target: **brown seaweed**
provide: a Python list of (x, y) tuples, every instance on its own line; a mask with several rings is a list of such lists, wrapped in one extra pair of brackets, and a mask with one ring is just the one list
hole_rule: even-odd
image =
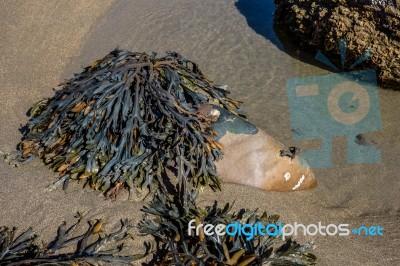
[[(87, 222), (89, 226), (85, 233), (73, 236), (73, 232), (82, 221), (82, 217), (78, 214), (76, 223), (69, 227), (64, 221), (59, 227), (57, 231), (57, 236), (49, 244), (45, 245), (38, 243), (37, 237), (32, 228), (30, 228), (17, 236), (17, 228), (0, 227), (0, 265), (51, 265), (55, 266), (68, 265), (97, 265), (101, 262), (106, 262), (114, 264), (128, 264), (135, 260), (142, 258), (146, 254), (139, 254), (132, 256), (119, 256), (118, 253), (122, 250), (125, 240), (130, 237), (129, 231), (133, 226), (132, 222), (127, 220), (121, 222), (121, 226), (119, 230), (109, 234), (99, 234), (102, 226), (102, 220), (92, 221)], [(63, 252), (64, 249), (74, 247), (74, 252)], [(114, 243), (114, 247), (106, 249), (111, 243)], [(115, 247), (119, 242), (120, 244)]]
[(232, 205), (227, 204), (221, 209), (216, 204), (203, 208), (198, 208), (193, 201), (189, 202), (189, 212), (185, 212), (181, 202), (176, 196), (174, 200), (169, 196), (157, 195), (151, 204), (143, 208), (146, 215), (139, 225), (140, 233), (153, 235), (158, 242), (159, 247), (153, 261), (159, 265), (277, 265), (315, 265), (316, 258), (310, 251), (314, 246), (309, 243), (301, 245), (291, 239), (283, 240), (278, 236), (256, 236), (248, 241), (244, 235), (231, 236), (227, 235), (219, 236), (215, 234), (207, 237), (201, 229), (198, 236), (193, 234), (189, 235), (188, 230), (188, 224), (193, 218), (199, 223), (216, 225), (221, 223), (226, 225), (236, 221), (242, 223), (254, 224), (258, 222), (278, 224), (279, 215), (269, 215), (265, 212), (261, 213), (243, 209), (236, 213), (231, 214)]
[(235, 115), (244, 116), (239, 108), (239, 103), (227, 97), (228, 92), (225, 88), (214, 86), (203, 74), (196, 64), (175, 52), (168, 52), (164, 57), (158, 57), (155, 53), (151, 54), (114, 50), (104, 58), (95, 62), (81, 73), (64, 82), (53, 98), (41, 100), (30, 109), (31, 119), (26, 126), (27, 130), (20, 146), (19, 161), (28, 161), (37, 156), (41, 158), (54, 171), (59, 172), (60, 178), (53, 186), (63, 185), (65, 189), (70, 179), (82, 180), (93, 188), (106, 192), (109, 197), (114, 197), (121, 186), (129, 187), (131, 194), (137, 190), (146, 189), (152, 192), (158, 190), (166, 191), (166, 170), (170, 169), (177, 177), (179, 192), (186, 198), (191, 188), (199, 188), (206, 186), (216, 189), (220, 189), (220, 182), (214, 162), (222, 156), (221, 146), (213, 137), (217, 134), (211, 127), (212, 120), (198, 112), (201, 105), (208, 103), (218, 105)]

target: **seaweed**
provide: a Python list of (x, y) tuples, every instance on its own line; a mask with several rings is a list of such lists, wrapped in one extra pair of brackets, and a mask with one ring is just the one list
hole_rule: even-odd
[(279, 236), (272, 234), (263, 236), (258, 234), (251, 239), (239, 234), (232, 236), (226, 234), (222, 236), (215, 233), (211, 235), (206, 235), (201, 227), (198, 235), (188, 231), (188, 223), (194, 219), (197, 225), (202, 224), (210, 224), (214, 226), (218, 224), (226, 224), (237, 222), (242, 224), (247, 223), (253, 225), (258, 222), (272, 224), (277, 224), (279, 216), (275, 215), (269, 215), (265, 212), (261, 213), (243, 209), (236, 213), (230, 214), (232, 205), (227, 203), (222, 209), (218, 207), (216, 202), (211, 206), (203, 208), (197, 207), (194, 201), (189, 201), (189, 212), (185, 213), (181, 201), (176, 197), (172, 198), (166, 195), (156, 195), (150, 205), (143, 208), (145, 214), (144, 219), (138, 224), (141, 234), (154, 236), (158, 243), (159, 248), (153, 260), (157, 265), (280, 265), (315, 265), (316, 258), (310, 251), (314, 248), (312, 243), (301, 245), (291, 239), (282, 240)]
[(103, 191), (107, 197), (114, 198), (121, 187), (128, 187), (131, 196), (143, 190), (151, 192), (158, 191), (166, 192), (171, 183), (167, 174), (168, 168), (177, 178), (178, 188), (183, 200), (187, 198), (191, 190), (208, 186), (215, 190), (220, 188), (220, 180), (213, 161), (221, 159), (223, 146), (214, 139), (217, 133), (211, 127), (213, 120), (198, 111), (202, 105), (210, 103), (219, 106), (240, 117), (245, 117), (239, 107), (240, 103), (227, 97), (228, 92), (225, 87), (215, 86), (204, 76), (198, 65), (175, 52), (167, 52), (166, 56), (158, 57), (155, 53), (149, 54), (116, 49), (102, 59), (96, 61), (79, 74), (61, 84), (54, 97), (40, 101), (29, 110), (31, 118), (25, 128), (25, 134), (19, 146), (20, 153), (16, 159), (25, 163), (38, 155), (54, 171), (59, 173), (60, 179), (52, 187), (62, 186), (67, 189), (69, 179), (82, 180), (94, 189)]
[[(279, 216), (242, 209), (237, 213), (231, 213), (232, 204), (226, 204), (221, 210), (216, 202), (211, 206), (199, 209), (193, 200), (188, 201), (189, 212), (185, 212), (184, 207), (178, 196), (156, 194), (152, 202), (141, 210), (145, 213), (143, 219), (137, 226), (141, 235), (151, 235), (154, 239), (154, 245), (144, 244), (145, 252), (139, 254), (122, 256), (118, 255), (124, 247), (125, 240), (131, 236), (128, 231), (135, 226), (130, 220), (122, 220), (120, 229), (107, 235), (103, 229), (104, 221), (100, 219), (87, 221), (88, 227), (83, 234), (72, 234), (81, 223), (83, 216), (78, 213), (76, 222), (68, 228), (65, 221), (58, 228), (56, 237), (46, 245), (38, 242), (38, 236), (30, 228), (17, 236), (17, 228), (0, 227), (0, 265), (52, 265), (56, 266), (69, 265), (100, 265), (100, 263), (109, 263), (113, 265), (130, 264), (135, 261), (144, 259), (148, 262), (140, 262), (144, 265), (278, 265), (315, 265), (316, 257), (310, 252), (313, 248), (313, 244), (309, 243), (301, 245), (291, 239), (283, 240), (278, 236), (264, 236), (256, 235), (250, 240), (240, 234), (233, 236), (225, 235), (221, 236), (216, 234), (206, 235), (202, 227), (197, 235), (188, 233), (188, 225), (192, 219), (197, 225), (201, 223), (214, 225), (238, 222), (242, 224), (269, 223), (277, 224)], [(148, 258), (152, 254), (154, 258)]]
[[(132, 256), (118, 256), (124, 245), (124, 240), (130, 236), (128, 232), (133, 226), (132, 222), (127, 220), (121, 221), (121, 225), (120, 229), (110, 234), (102, 233), (103, 223), (102, 219), (86, 221), (89, 226), (85, 233), (71, 236), (82, 220), (82, 216), (78, 214), (76, 222), (71, 226), (67, 228), (66, 222), (61, 223), (57, 231), (57, 235), (48, 245), (38, 244), (37, 240), (38, 236), (34, 233), (32, 227), (17, 236), (17, 228), (0, 227), (0, 265), (79, 265), (98, 265), (99, 262), (103, 262), (123, 264), (128, 264), (147, 255), (145, 254), (139, 254)], [(112, 243), (116, 244), (121, 242), (123, 243), (111, 249), (105, 250), (105, 247)], [(72, 252), (61, 252), (63, 249), (72, 248), (76, 249)], [(97, 239), (94, 239), (97, 234)]]
[[(61, 84), (54, 97), (39, 101), (28, 111), (31, 118), (25, 127), (24, 136), (15, 155), (5, 157), (8, 162), (11, 157), (21, 162), (28, 162), (38, 156), (54, 171), (59, 173), (60, 177), (50, 188), (55, 188), (61, 185), (66, 189), (71, 179), (83, 181), (92, 188), (103, 192), (107, 198), (115, 198), (121, 188), (128, 187), (131, 196), (147, 189), (154, 197), (151, 203), (143, 208), (144, 218), (138, 225), (141, 234), (153, 236), (157, 246), (150, 264), (167, 265), (313, 265), (316, 259), (310, 251), (314, 246), (309, 243), (301, 245), (291, 239), (283, 240), (278, 236), (258, 235), (249, 240), (243, 235), (206, 235), (202, 228), (196, 237), (187, 228), (190, 221), (214, 225), (235, 222), (254, 224), (258, 222), (265, 223), (277, 223), (279, 216), (247, 210), (231, 213), (232, 205), (226, 204), (222, 209), (215, 204), (204, 208), (197, 207), (195, 201), (200, 190), (207, 185), (214, 190), (220, 190), (220, 180), (214, 163), (223, 156), (223, 147), (217, 140), (217, 132), (212, 127), (217, 115), (209, 113), (210, 105), (217, 106), (218, 114), (222, 111), (230, 115), (246, 118), (240, 109), (240, 103), (227, 97), (229, 91), (223, 86), (215, 86), (206, 78), (197, 65), (175, 52), (169, 52), (164, 56), (120, 50), (114, 50), (102, 59), (95, 62), (81, 73)], [(58, 227), (57, 237), (47, 245), (37, 244), (37, 237), (31, 228), (16, 237), (17, 228), (0, 227), (0, 265), (90, 265), (105, 262), (116, 264), (129, 263), (149, 255), (149, 249), (143, 254), (128, 256), (117, 256), (124, 244), (103, 252), (105, 244), (112, 242), (123, 242), (129, 235), (128, 230), (133, 227), (132, 221), (124, 220), (119, 231), (109, 234), (102, 233), (103, 220), (88, 221), (89, 228), (83, 235), (70, 236), (82, 219), (80, 214), (76, 223), (68, 228), (65, 222)], [(75, 251), (62, 253), (62, 249), (75, 247)], [(170, 179), (171, 172), (177, 179)]]

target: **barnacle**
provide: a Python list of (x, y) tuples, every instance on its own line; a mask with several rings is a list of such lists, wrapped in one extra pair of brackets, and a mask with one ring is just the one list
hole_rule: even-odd
[[(400, 49), (400, 8), (399, 1), (387, 0), (337, 0), (325, 1), (303, 0), (274, 0), (276, 8), (274, 15), (275, 28), (285, 29), (289, 34), (283, 34), (284, 31), (277, 31), (282, 41), (291, 39), (303, 49), (309, 51), (320, 51), (331, 59), (336, 65), (340, 66), (340, 58), (336, 56), (340, 50), (337, 42), (341, 39), (346, 39), (348, 43), (347, 48), (346, 69), (358, 70), (367, 68), (376, 69), (378, 81), (383, 85), (394, 89), (398, 89), (400, 81), (399, 69), (400, 65), (398, 60), (392, 63), (393, 58), (399, 58), (393, 55)], [(351, 65), (367, 50), (371, 51), (371, 57), (366, 61), (355, 68)]]
[(208, 185), (213, 189), (219, 189), (220, 181), (214, 164), (222, 155), (222, 146), (214, 140), (215, 133), (211, 127), (213, 120), (197, 111), (204, 104), (211, 102), (238, 116), (244, 116), (239, 108), (239, 102), (228, 98), (226, 89), (213, 85), (203, 74), (195, 63), (174, 52), (169, 52), (162, 57), (152, 54), (115, 50), (102, 59), (98, 60), (79, 74), (64, 82), (52, 98), (41, 101), (32, 107), (30, 112), (32, 117), (27, 126), (28, 130), (20, 145), (19, 161), (28, 161), (38, 155), (54, 171), (60, 173), (60, 179), (52, 187), (62, 185), (66, 188), (70, 179), (84, 180), (92, 188), (108, 192), (109, 197), (114, 197), (121, 185), (129, 187), (131, 194), (137, 189), (146, 189), (152, 192), (158, 190), (166, 191), (166, 169), (170, 169), (178, 177), (177, 182), (182, 195), (187, 196), (191, 189)]

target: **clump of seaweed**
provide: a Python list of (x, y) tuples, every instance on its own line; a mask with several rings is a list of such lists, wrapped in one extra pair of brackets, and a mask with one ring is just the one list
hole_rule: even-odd
[[(72, 265), (76, 266), (81, 265), (97, 265), (101, 262), (106, 262), (114, 264), (128, 264), (135, 260), (142, 258), (146, 254), (140, 254), (132, 256), (120, 256), (116, 255), (122, 250), (124, 244), (124, 240), (130, 237), (128, 231), (134, 226), (129, 220), (121, 221), (121, 225), (120, 229), (110, 234), (102, 233), (103, 223), (102, 219), (94, 221), (88, 221), (89, 226), (86, 232), (80, 235), (72, 236), (73, 232), (82, 221), (82, 217), (79, 213), (77, 217), (77, 222), (67, 228), (65, 221), (60, 225), (57, 231), (57, 235), (53, 241), (46, 245), (37, 243), (37, 236), (31, 228), (20, 234), (16, 238), (17, 232), (17, 228), (0, 227), (0, 265)], [(106, 246), (112, 243), (116, 244), (122, 242), (116, 247), (111, 249), (105, 250)], [(74, 247), (74, 251), (63, 253), (62, 250), (66, 249)]]
[(94, 189), (102, 190), (108, 197), (114, 197), (121, 187), (128, 187), (131, 195), (143, 188), (153, 192), (159, 189), (166, 191), (166, 170), (170, 169), (177, 177), (179, 192), (187, 196), (190, 187), (200, 188), (207, 185), (214, 189), (220, 189), (220, 180), (217, 174), (214, 162), (222, 156), (222, 146), (213, 138), (216, 134), (211, 127), (212, 120), (198, 112), (201, 105), (208, 103), (219, 105), (235, 115), (244, 116), (239, 108), (239, 103), (227, 97), (228, 91), (222, 87), (214, 86), (203, 74), (196, 64), (175, 52), (168, 52), (164, 57), (157, 57), (156, 53), (150, 54), (115, 50), (102, 59), (97, 61), (69, 80), (64, 82), (53, 98), (41, 100), (30, 109), (31, 120), (27, 124), (27, 131), (20, 145), (19, 161), (28, 161), (37, 155), (54, 171), (59, 172), (60, 180), (54, 186), (62, 185), (66, 188), (70, 179), (83, 180)]
[(188, 202), (189, 210), (186, 214), (180, 200), (176, 198), (171, 200), (168, 196), (156, 195), (152, 203), (143, 209), (146, 214), (144, 220), (140, 222), (139, 227), (142, 234), (152, 234), (158, 242), (159, 248), (154, 260), (157, 265), (238, 265), (242, 266), (249, 265), (315, 265), (316, 258), (310, 251), (314, 247), (310, 243), (301, 245), (290, 239), (284, 240), (278, 235), (255, 235), (253, 239), (248, 240), (247, 236), (243, 235), (230, 236), (226, 234), (222, 236), (218, 235), (214, 232), (212, 236), (207, 236), (201, 227), (198, 236), (194, 232), (188, 233), (188, 223), (195, 218), (196, 225), (202, 223), (203, 225), (210, 224), (214, 226), (218, 224), (226, 224), (237, 222), (243, 224), (247, 223), (253, 225), (259, 222), (263, 224), (277, 223), (280, 216), (274, 215), (268, 216), (266, 212), (260, 214), (256, 211), (242, 210), (238, 213), (229, 214), (232, 206), (227, 203), (223, 209), (218, 207), (216, 203), (203, 209), (197, 207), (193, 201)]

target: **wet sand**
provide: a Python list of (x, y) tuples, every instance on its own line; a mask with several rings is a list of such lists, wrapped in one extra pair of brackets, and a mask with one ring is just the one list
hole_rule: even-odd
[[(325, 70), (297, 60), (280, 50), (275, 43), (254, 31), (232, 1), (139, 0), (135, 1), (34, 1), (4, 1), (0, 3), (0, 15), (2, 23), (0, 30), (0, 84), (1, 128), (0, 150), (4, 152), (13, 151), (21, 138), (19, 127), (27, 122), (26, 112), (32, 104), (41, 99), (54, 95), (52, 90), (57, 84), (117, 47), (138, 51), (155, 51), (162, 53), (167, 50), (175, 50), (198, 63), (207, 76), (217, 83), (229, 85), (233, 98), (244, 101), (244, 109), (253, 123), (289, 146), (311, 147), (318, 146), (318, 141), (303, 143), (295, 142), (291, 137), (289, 111), (285, 85), (287, 79), (330, 73)], [(222, 204), (236, 200), (235, 209), (246, 208), (257, 208), (279, 214), (284, 223), (347, 223), (356, 227), (362, 225), (381, 225), (384, 229), (384, 237), (298, 237), (299, 241), (315, 241), (319, 265), (393, 265), (400, 264), (398, 249), (400, 242), (400, 196), (399, 159), (396, 151), (400, 149), (399, 125), (400, 92), (380, 89), (379, 93), (383, 127), (381, 132), (366, 134), (382, 152), (382, 162), (378, 164), (349, 165), (346, 161), (346, 140), (343, 136), (334, 139), (333, 154), (334, 168), (314, 170), (318, 181), (318, 187), (310, 191), (291, 193), (265, 192), (239, 185), (223, 184), (221, 192), (205, 191), (200, 198), (200, 204), (209, 204), (216, 200)], [(110, 221), (106, 228), (111, 229), (117, 226), (119, 218), (129, 218), (139, 222), (141, 216), (140, 209), (144, 203), (128, 201), (125, 192), (115, 201), (106, 201), (100, 193), (82, 188), (82, 184), (71, 182), (68, 190), (47, 191), (46, 186), (57, 179), (38, 159), (17, 169), (0, 162), (0, 225), (17, 226), (22, 229), (31, 226), (47, 241), (62, 220), (72, 221), (74, 214), (78, 211), (89, 212), (88, 218), (103, 218)], [(139, 246), (142, 240), (137, 236), (133, 245)]]

